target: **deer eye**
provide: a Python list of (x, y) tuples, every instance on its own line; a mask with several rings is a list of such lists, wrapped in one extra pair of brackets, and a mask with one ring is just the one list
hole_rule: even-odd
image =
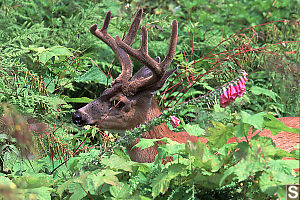
[(125, 106), (125, 103), (121, 101), (115, 100), (113, 100), (111, 104), (111, 107), (121, 108)]

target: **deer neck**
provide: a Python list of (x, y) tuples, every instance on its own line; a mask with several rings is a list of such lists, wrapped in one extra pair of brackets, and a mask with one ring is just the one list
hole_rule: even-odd
[[(154, 162), (157, 152), (158, 144), (163, 142), (158, 142), (153, 146), (146, 149), (141, 150), (141, 148), (131, 148), (139, 142), (139, 139), (134, 139), (136, 140), (131, 141), (130, 145), (126, 146), (131, 160), (138, 162), (145, 163), (149, 163)], [(153, 129), (142, 134), (142, 138), (153, 139), (159, 139), (164, 137), (170, 134), (173, 131), (170, 131), (165, 123), (163, 123), (159, 125), (153, 128)], [(155, 100), (153, 99), (147, 113), (146, 120), (147, 121), (153, 119), (161, 114), (161, 112)]]

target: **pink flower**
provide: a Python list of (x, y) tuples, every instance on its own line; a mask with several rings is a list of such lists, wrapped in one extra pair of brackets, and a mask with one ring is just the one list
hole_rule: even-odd
[(174, 129), (177, 125), (178, 127), (180, 123), (180, 121), (176, 116), (172, 116), (170, 117), (171, 119), (171, 124), (173, 127)]
[(246, 82), (243, 76), (242, 78), (241, 76), (240, 80), (245, 86)]
[(221, 107), (224, 108), (226, 107), (238, 97), (241, 98), (246, 89), (245, 85), (247, 80), (248, 80), (246, 77), (247, 73), (243, 73), (242, 77), (241, 75), (239, 82), (235, 84), (236, 85), (230, 84), (230, 86), (227, 91), (226, 88), (223, 88), (223, 93), (220, 95), (219, 100)]
[(231, 92), (229, 92), (224, 88), (223, 87), (223, 92), (219, 98), (220, 104), (222, 108), (224, 108), (230, 104), (231, 103), (229, 93)]
[(230, 91), (229, 89), (230, 93), (229, 91), (230, 95), (230, 101), (233, 102), (236, 98), (238, 94), (238, 92), (237, 92), (235, 87), (231, 84), (230, 87)]
[(245, 84), (242, 84), (244, 83), (240, 80), (237, 85), (239, 89), (238, 92), (238, 96), (240, 99), (245, 91)]
[(229, 95), (230, 95), (228, 91), (224, 88), (223, 87), (223, 92), (224, 98), (229, 99)]

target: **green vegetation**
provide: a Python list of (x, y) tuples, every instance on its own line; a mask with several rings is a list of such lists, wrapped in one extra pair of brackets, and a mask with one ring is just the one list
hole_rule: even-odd
[[(251, 140), (239, 143), (225, 144), (229, 138), (246, 136), (250, 127), (257, 129), (269, 128), (274, 135), (283, 130), (300, 133), (298, 129), (288, 129), (274, 117), (299, 116), (300, 111), (299, 98), (299, 36), (298, 25), (299, 1), (227, 1), (194, 0), (190, 1), (101, 1), (5, 0), (0, 3), (0, 115), (0, 199), (202, 199), (273, 199), (285, 197), (285, 184), (297, 183), (300, 175), (292, 169), (300, 162), (295, 160), (282, 160), (283, 157), (299, 158), (299, 149), (289, 152), (276, 148), (271, 139), (255, 136)], [(71, 121), (71, 116), (74, 111), (99, 96), (102, 92), (121, 71), (120, 65), (109, 47), (90, 33), (88, 28), (95, 23), (101, 24), (107, 11), (111, 9), (113, 16), (109, 31), (113, 35), (124, 35), (129, 27), (131, 19), (138, 7), (144, 7), (143, 23), (149, 31), (149, 53), (152, 57), (165, 55), (168, 48), (172, 20), (177, 18), (179, 25), (177, 53), (171, 67), (180, 66), (178, 72), (170, 77), (165, 86), (155, 97), (165, 110), (162, 116), (128, 133), (128, 137), (120, 142), (117, 134), (92, 127), (77, 128)], [(131, 162), (123, 143), (159, 122), (166, 122), (170, 129), (177, 131), (187, 130), (190, 134), (208, 138), (208, 143), (180, 144), (166, 138), (160, 139), (168, 144), (159, 146), (156, 162), (149, 164)], [(226, 108), (221, 108), (215, 99), (219, 98), (222, 86), (235, 79), (242, 68), (249, 74), (245, 95)], [(138, 145), (143, 148), (150, 146), (157, 140), (143, 139)], [(181, 120), (180, 126), (173, 128), (169, 122), (173, 115)], [(208, 97), (186, 104), (181, 103), (203, 96), (210, 91)], [(140, 30), (133, 46), (138, 48), (141, 37)], [(160, 161), (171, 156), (174, 160), (166, 163)], [(134, 72), (142, 66), (134, 61)]]

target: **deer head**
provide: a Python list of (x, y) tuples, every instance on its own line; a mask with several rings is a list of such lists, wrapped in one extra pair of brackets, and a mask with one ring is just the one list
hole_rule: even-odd
[[(176, 20), (173, 21), (169, 48), (165, 59), (161, 62), (158, 56), (155, 60), (148, 55), (148, 35), (146, 27), (142, 26), (142, 37), (140, 49), (134, 49), (130, 46), (137, 34), (143, 11), (142, 9), (138, 9), (133, 21), (125, 38), (122, 41), (118, 35), (114, 38), (107, 32), (111, 17), (111, 11), (107, 12), (103, 25), (101, 29), (97, 29), (97, 24), (91, 25), (90, 32), (107, 44), (114, 52), (122, 67), (122, 73), (111, 83), (112, 87), (104, 91), (100, 97), (76, 111), (73, 115), (73, 122), (78, 125), (100, 125), (102, 129), (123, 130), (127, 130), (133, 128), (147, 120), (147, 114), (151, 105), (153, 94), (162, 87), (168, 78), (177, 69), (166, 71), (173, 59), (176, 49), (178, 30), (178, 25)], [(132, 77), (132, 63), (129, 55), (145, 65), (137, 72)]]

